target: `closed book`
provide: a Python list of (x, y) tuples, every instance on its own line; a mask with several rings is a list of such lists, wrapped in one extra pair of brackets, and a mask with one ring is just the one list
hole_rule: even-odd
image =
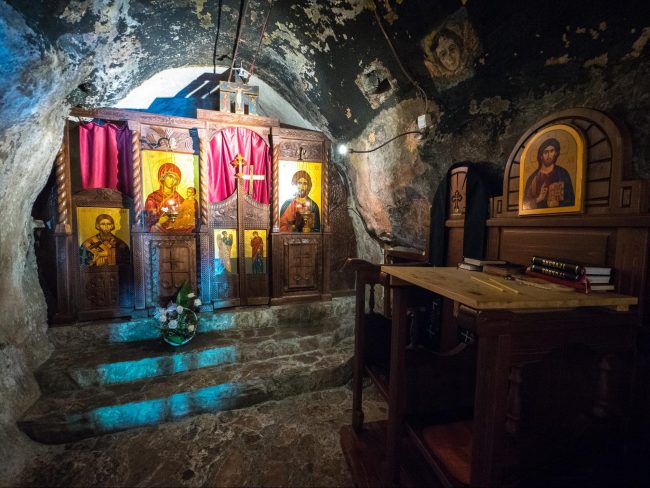
[(585, 272), (588, 275), (611, 275), (612, 269), (611, 267), (602, 267), (588, 266), (584, 266)]
[(551, 276), (565, 280), (576, 281), (581, 278), (582, 274), (576, 274), (568, 271), (562, 270), (557, 269), (539, 265), (532, 265), (529, 267), (531, 271), (542, 274)]
[(459, 263), (457, 268), (472, 271), (482, 271), (483, 266), (467, 263)]
[(585, 270), (583, 266), (573, 263), (566, 262), (554, 259), (541, 257), (533, 257), (531, 261), (533, 265), (556, 269), (561, 271), (565, 271), (571, 273), (575, 275), (580, 275), (585, 273)]
[(590, 283), (595, 284), (608, 284), (611, 278), (609, 275), (590, 275), (588, 274), (584, 276), (586, 276)]
[(506, 264), (506, 261), (502, 260), (498, 260), (480, 259), (476, 258), (464, 257), (463, 260), (464, 263), (470, 264), (478, 266), (482, 266), (488, 264)]
[(553, 276), (536, 272), (531, 270), (532, 266), (526, 269), (526, 275), (541, 278), (552, 283), (558, 284), (575, 289), (588, 293), (589, 289), (589, 284), (585, 278), (583, 278), (577, 281), (575, 280), (567, 280), (563, 279)]

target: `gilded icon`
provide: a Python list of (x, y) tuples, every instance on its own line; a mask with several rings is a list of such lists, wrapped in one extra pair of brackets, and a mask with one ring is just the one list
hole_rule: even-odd
[(279, 195), (282, 202), (279, 213), (281, 232), (319, 232), (321, 228), (321, 219), (320, 210), (322, 186), (322, 164), (315, 162), (291, 161), (280, 161), (280, 170)]
[(522, 154), (520, 165), (519, 194), (519, 215), (528, 215), (578, 212), (582, 210), (585, 163), (584, 138), (577, 128), (567, 124), (556, 124), (543, 129), (530, 138)]

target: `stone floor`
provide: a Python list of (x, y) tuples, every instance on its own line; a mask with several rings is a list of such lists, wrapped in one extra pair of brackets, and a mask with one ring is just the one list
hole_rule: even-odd
[[(343, 387), (303, 394), (242, 409), (201, 415), (177, 422), (161, 424), (153, 427), (106, 435), (57, 446), (44, 446), (15, 486), (90, 487), (170, 487), (174, 486), (241, 487), (280, 487), (351, 487), (352, 483), (339, 443), (339, 428), (350, 423), (352, 399), (351, 389)], [(387, 407), (373, 386), (364, 391), (364, 412), (368, 421), (385, 419)]]

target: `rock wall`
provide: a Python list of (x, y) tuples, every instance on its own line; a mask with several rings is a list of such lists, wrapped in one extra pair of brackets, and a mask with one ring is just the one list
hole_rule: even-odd
[[(650, 11), (643, 2), (563, 1), (514, 3), (504, 0), (473, 2), (415, 0), (374, 2), (402, 63), (426, 93), (433, 126), (424, 138), (411, 134), (399, 138), (376, 151), (334, 160), (352, 194), (347, 204), (353, 224), (358, 256), (379, 262), (382, 243), (423, 247), (428, 225), (428, 206), (436, 186), (452, 163), (463, 160), (490, 161), (502, 167), (518, 138), (536, 120), (554, 111), (580, 106), (604, 110), (630, 128), (634, 147), (634, 164), (640, 176), (650, 177), (650, 64), (647, 45), (650, 38)], [(19, 468), (29, 446), (15, 429), (14, 420), (39, 394), (31, 373), (49, 355), (45, 303), (38, 282), (33, 250), (31, 208), (50, 171), (62, 138), (64, 119), (70, 105), (108, 106), (153, 74), (167, 68), (191, 65), (211, 66), (216, 26), (217, 0), (183, 2), (122, 0), (75, 0), (55, 2), (23, 0), (0, 1), (0, 84), (0, 202), (4, 226), (0, 238), (0, 364), (4, 371), (0, 381), (0, 484)], [(304, 117), (335, 140), (348, 142), (355, 149), (372, 149), (396, 135), (414, 129), (416, 119), (426, 108), (392, 54), (365, 0), (276, 0), (255, 72), (292, 104)], [(268, 1), (251, 0), (239, 53), (248, 64), (253, 60)], [(218, 54), (230, 53), (237, 20), (239, 1), (225, 0)]]

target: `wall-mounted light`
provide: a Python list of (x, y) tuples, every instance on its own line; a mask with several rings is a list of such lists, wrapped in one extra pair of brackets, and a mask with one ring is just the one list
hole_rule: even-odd
[(414, 130), (403, 132), (395, 136), (376, 147), (368, 150), (359, 150), (350, 148), (344, 143), (339, 144), (337, 149), (340, 156), (344, 156), (348, 154), (357, 153), (368, 153), (373, 152), (383, 147), (389, 143), (399, 138), (409, 134), (418, 134), (422, 135), (426, 133), (426, 129), (424, 130)]

